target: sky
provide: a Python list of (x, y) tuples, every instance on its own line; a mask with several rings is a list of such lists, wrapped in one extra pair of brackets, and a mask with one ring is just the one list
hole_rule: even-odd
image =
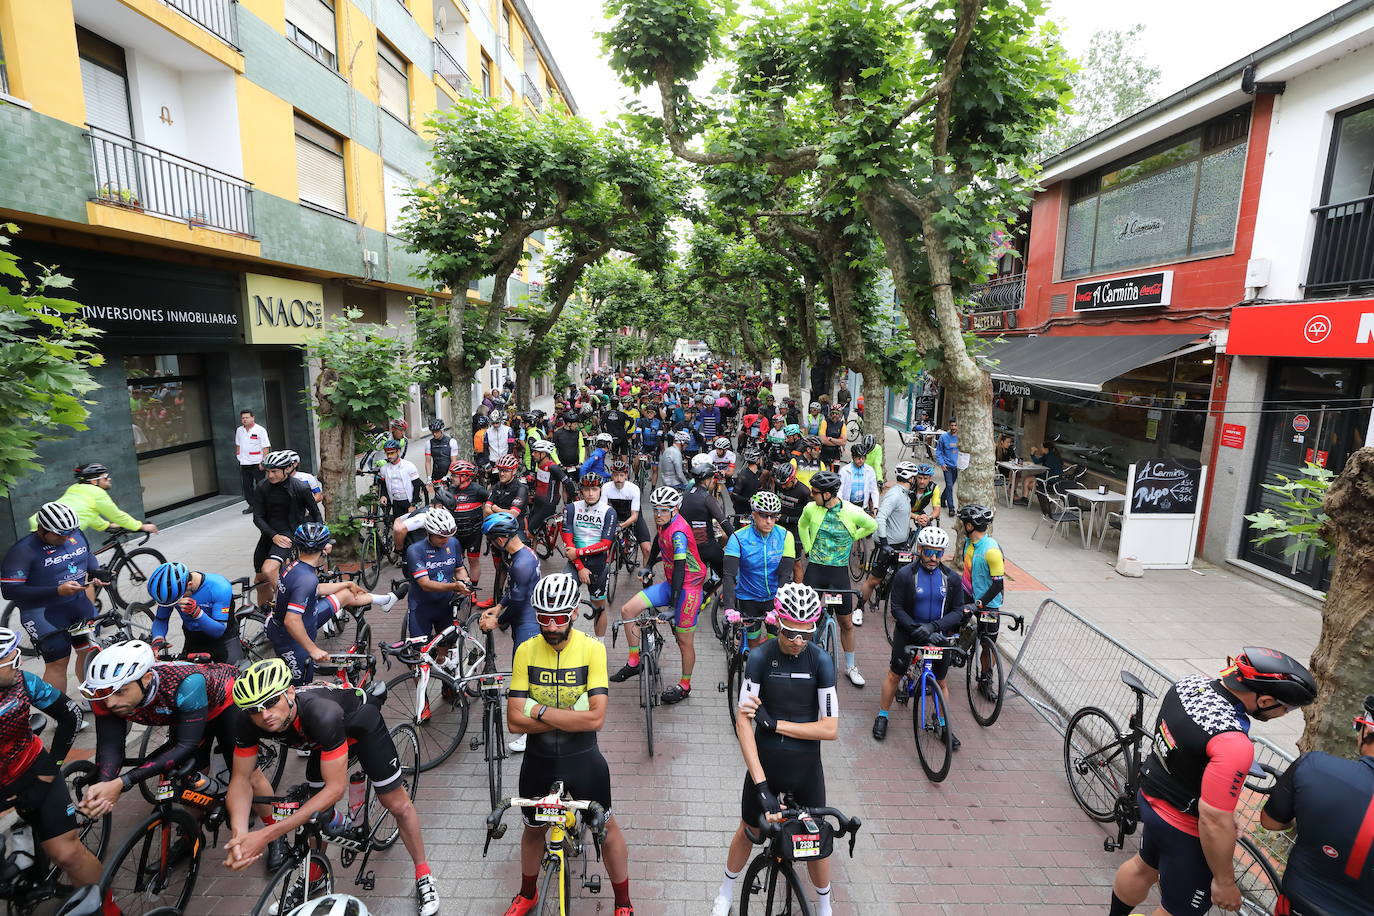
[[(1169, 95), (1341, 5), (1344, 0), (1150, 0), (1126, 3), (1120, 0), (1049, 0), (1050, 14), (1060, 25), (1066, 49), (1074, 56), (1082, 55), (1095, 31), (1105, 28), (1125, 28), (1137, 22), (1144, 24), (1142, 56), (1162, 70), (1158, 89), (1160, 97)], [(597, 32), (607, 27), (602, 0), (526, 0), (583, 115), (599, 123), (623, 111), (623, 100), (629, 96), (604, 61)]]

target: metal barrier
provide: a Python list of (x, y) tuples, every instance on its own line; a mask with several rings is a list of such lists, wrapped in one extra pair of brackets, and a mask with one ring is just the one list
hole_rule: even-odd
[[(1080, 708), (1093, 705), (1107, 712), (1122, 730), (1135, 710), (1135, 695), (1120, 680), (1122, 670), (1134, 674), (1160, 699), (1177, 677), (1053, 598), (1043, 599), (1023, 634), (1001, 633), (1000, 647), (1016, 653), (1006, 677), (1006, 683), (1063, 735), (1070, 717)], [(1292, 834), (1266, 831), (1259, 824), (1259, 814), (1267, 796), (1248, 788), (1242, 795), (1236, 814), (1243, 833), (1269, 854), (1275, 869), (1281, 874), (1292, 846)], [(1294, 757), (1265, 738), (1252, 736), (1256, 761), (1283, 771)], [(1146, 698), (1144, 725), (1149, 730), (1157, 717), (1159, 700)], [(1251, 780), (1265, 787), (1273, 780)]]

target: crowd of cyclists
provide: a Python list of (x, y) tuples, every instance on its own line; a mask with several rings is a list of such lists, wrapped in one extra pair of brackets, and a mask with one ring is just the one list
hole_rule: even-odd
[[(513, 656), (506, 711), (511, 751), (521, 755), (519, 795), (536, 799), (558, 782), (574, 797), (598, 803), (607, 815), (603, 849), (617, 916), (632, 916), (628, 843), (614, 816), (611, 771), (597, 744), (612, 688), (642, 675), (641, 634), (634, 622), (656, 611), (673, 627), (682, 673), (660, 696), (666, 706), (691, 699), (701, 611), (714, 595), (726, 621), (744, 624), (752, 650), (736, 702), (735, 732), (744, 764), (738, 829), (730, 841), (713, 916), (733, 913), (737, 882), (762, 822), (779, 819), (784, 807), (823, 808), (827, 798), (821, 746), (839, 737), (839, 678), (864, 688), (855, 637), (884, 583), (894, 636), (870, 734), (885, 741), (899, 681), (913, 663), (908, 649), (950, 642), (968, 625), (995, 639), (1006, 585), (1006, 560), (991, 531), (995, 510), (944, 494), (931, 464), (900, 460), (885, 470), (880, 442), (852, 432), (849, 400), (775, 398), (766, 376), (722, 365), (663, 361), (619, 373), (595, 373), (556, 397), (553, 411), (510, 412), (493, 391), (464, 431), (433, 420), (417, 468), (404, 421), (393, 421), (357, 463), (360, 476), (374, 475), (402, 578), (378, 595), (345, 575), (321, 581), (335, 537), (322, 518), (320, 485), (288, 450), (268, 453), (250, 507), (260, 536), (253, 558), (256, 592), (275, 657), (249, 662), (228, 578), (172, 561), (158, 566), (146, 582), (153, 617), (148, 638), (103, 645), (91, 637), (94, 589), (108, 579), (83, 531), (147, 527), (85, 491), (44, 504), (2, 563), (0, 592), (18, 605), (25, 634), (0, 628), (0, 769), (4, 795), (75, 887), (99, 882), (101, 865), (77, 839), (75, 817), (108, 814), (130, 788), (187, 764), (227, 771), (228, 869), (281, 864), (287, 838), (317, 814), (331, 812), (350, 791), (349, 765), (359, 764), (394, 820), (414, 865), (417, 912), (432, 916), (441, 908), (417, 813), (402, 785), (402, 765), (374, 694), (317, 674), (331, 654), (318, 643), (337, 630), (347, 611), (407, 603), (406, 636), (431, 637), (472, 615), (480, 631), (509, 631)], [(1251, 761), (1248, 727), (1315, 701), (1316, 683), (1303, 665), (1276, 650), (1248, 648), (1217, 678), (1184, 678), (1164, 698), (1140, 799), (1144, 828), (1142, 851), (1118, 871), (1109, 907), (1113, 916), (1131, 914), (1157, 881), (1167, 916), (1240, 906), (1230, 864), (1235, 837), (1234, 810)], [(1374, 825), (1374, 701), (1357, 721), (1360, 763), (1309, 753), (1285, 773), (1264, 814), (1276, 829), (1298, 822), (1298, 841), (1287, 874), (1295, 913), (1374, 913), (1370, 848)], [(257, 762), (263, 741), (301, 752), (311, 796), (289, 817), (253, 801), (273, 791)], [(523, 916), (539, 906), (538, 875), (547, 827), (528, 809), (520, 846), (521, 882), (505, 916)], [(75, 800), (56, 774), (88, 718), (95, 721), (97, 779)], [(168, 727), (167, 744), (126, 768), (129, 724)], [(611, 595), (609, 565), (617, 549), (634, 556), (642, 588)], [(829, 864), (824, 857), (808, 864), (819, 916), (832, 913)], [(840, 665), (815, 642), (825, 612), (838, 619)], [(617, 615), (627, 646), (619, 667), (608, 665), (607, 630)], [(108, 489), (109, 470), (92, 464), (77, 470), (78, 486)], [(19, 669), (24, 634), (45, 665), (42, 676)], [(32, 730), (31, 707), (58, 725), (47, 747)], [(849, 584), (852, 553), (869, 543), (857, 589)], [(986, 660), (975, 658), (979, 691), (996, 691)], [(460, 458), (455, 432), (472, 436), (472, 460)], [(538, 545), (551, 545), (562, 557), (541, 565)], [(594, 617), (589, 633), (573, 625), (584, 607)], [(947, 659), (934, 670), (946, 702)], [(106, 916), (120, 912), (108, 892), (102, 902)], [(67, 690), (73, 656), (79, 688)]]

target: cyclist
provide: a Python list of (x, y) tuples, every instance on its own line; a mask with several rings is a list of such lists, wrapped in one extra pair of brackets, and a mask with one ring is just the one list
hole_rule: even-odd
[(850, 447), (851, 462), (840, 469), (842, 493), (848, 501), (872, 514), (876, 513), (879, 506), (880, 489), (874, 469), (865, 463), (869, 450), (863, 444), (856, 444)]
[[(900, 567), (894, 577), (888, 602), (895, 622), (889, 670), (881, 687), (880, 708), (871, 733), (876, 740), (884, 741), (888, 729), (890, 708), (901, 679), (911, 665), (905, 650), (910, 645), (927, 646), (934, 638), (956, 634), (963, 619), (963, 588), (957, 574), (942, 563), (949, 544), (948, 533), (936, 526), (920, 529), (917, 536), (919, 561)], [(948, 719), (950, 707), (946, 680), (951, 660), (943, 658), (932, 663)], [(951, 734), (953, 748), (958, 749), (960, 740)]]
[(183, 654), (207, 654), (213, 662), (240, 665), (245, 657), (234, 609), (232, 586), (226, 578), (217, 574), (192, 571), (183, 563), (171, 562), (159, 565), (148, 578), (147, 590), (156, 608), (150, 634), (150, 643), (155, 654), (162, 654), (170, 647), (166, 638), (173, 609), (179, 614), (184, 638)]
[[(808, 808), (826, 806), (826, 790), (820, 742), (836, 740), (840, 731), (836, 675), (831, 658), (813, 644), (821, 611), (820, 598), (814, 589), (798, 583), (786, 583), (777, 590), (778, 637), (750, 653), (738, 702), (735, 729), (747, 770), (741, 795), (741, 821), (730, 843), (723, 880), (711, 916), (729, 916), (737, 878), (746, 865), (760, 816), (780, 813), (779, 793), (789, 792), (795, 805)], [(828, 916), (832, 913), (829, 859), (808, 862), (809, 877), (818, 894), (817, 916)]]
[(110, 575), (100, 567), (81, 530), (77, 512), (61, 502), (48, 502), (37, 511), (37, 530), (19, 540), (6, 552), (0, 572), (0, 595), (18, 605), (24, 629), (46, 665), (42, 679), (62, 693), (66, 692), (68, 660), (76, 649), (78, 676), (84, 676), (89, 652), (96, 647), (79, 625), (95, 617), (95, 609), (87, 592), (88, 580), (110, 582)]
[(461, 558), (460, 547), (455, 537), (456, 523), (451, 512), (440, 505), (425, 510), (423, 526), (428, 536), (410, 545), (405, 552), (405, 568), (417, 587), (410, 595), (406, 634), (410, 637), (435, 635), (454, 622), (454, 597), (462, 595), (471, 595), (473, 590)]
[(733, 512), (737, 515), (744, 515), (750, 511), (750, 500), (761, 488), (760, 470), (761, 456), (758, 447), (751, 445), (742, 453), (743, 465), (735, 474), (730, 492)]
[(664, 449), (659, 466), (659, 482), (661, 486), (669, 486), (681, 491), (686, 489), (690, 484), (685, 465), (685, 449), (691, 438), (688, 432), (680, 430), (673, 434), (672, 442)]
[(820, 458), (823, 466), (833, 471), (840, 462), (842, 451), (847, 442), (843, 407), (833, 406), (830, 411), (819, 435), (822, 446), (820, 453)]
[(729, 530), (722, 505), (712, 489), (718, 477), (716, 468), (709, 455), (698, 455), (691, 461), (691, 474), (695, 483), (684, 493), (679, 513), (690, 526), (698, 554), (719, 577), (722, 570), (724, 539)]
[(616, 457), (609, 464), (612, 476), (611, 483), (604, 485), (604, 495), (617, 517), (619, 530), (631, 529), (641, 552), (641, 565), (647, 565), (651, 538), (641, 510), (641, 490), (636, 484), (629, 482), (630, 465), (627, 459)]
[(452, 510), (456, 525), (456, 536), (466, 555), (466, 562), (472, 584), (475, 588), (480, 579), (481, 564), (480, 560), (482, 543), (481, 526), (485, 513), (485, 507), (490, 495), (486, 487), (477, 482), (477, 466), (470, 461), (458, 460), (450, 467), (450, 488), (456, 502)]
[(820, 403), (816, 401), (811, 401), (808, 406), (808, 411), (804, 419), (802, 424), (805, 430), (806, 434), (813, 436), (819, 436), (820, 430), (824, 420)]
[(603, 479), (594, 472), (588, 472), (579, 479), (581, 498), (566, 508), (562, 535), (564, 543), (563, 552), (568, 561), (567, 572), (587, 588), (595, 617), (594, 630), (598, 638), (604, 638), (609, 624), (605, 614), (608, 582), (608, 553), (617, 530), (617, 517), (615, 511), (603, 497)]
[(709, 453), (709, 458), (715, 468), (718, 477), (725, 480), (728, 484), (732, 482), (736, 466), (736, 454), (730, 448), (730, 441), (727, 437), (721, 436), (715, 438), (713, 442), (713, 451)]
[(609, 472), (606, 466), (606, 460), (610, 455), (613, 444), (612, 436), (604, 432), (596, 434), (592, 439), (593, 448), (586, 459), (580, 465), (578, 473), (579, 478), (589, 473), (596, 473), (604, 480), (609, 478)]
[[(0, 628), (0, 788), (0, 806), (15, 809), (31, 830), (51, 862), (59, 867), (76, 887), (98, 883), (102, 871), (100, 862), (80, 841), (66, 782), (58, 776), (81, 720), (80, 710), (61, 692), (35, 674), (20, 669), (19, 634), (7, 628)], [(30, 712), (35, 706), (58, 724), (50, 749), (45, 749), (40, 738), (30, 729)], [(119, 916), (106, 896), (105, 916)]]
[[(405, 551), (413, 544), (424, 539), (427, 535), (425, 528), (426, 517), (430, 508), (438, 507), (454, 513), (457, 503), (452, 491), (444, 483), (436, 486), (429, 500), (428, 505), (418, 506), (405, 515), (397, 518), (392, 526), (394, 549), (404, 558)], [(406, 567), (403, 561), (400, 566), (403, 571)]]
[(487, 442), (487, 433), (491, 423), (487, 415), (479, 414), (474, 417), (472, 422), (473, 432), (473, 459), (475, 466), (485, 471), (489, 464), (489, 456)]
[(801, 455), (803, 431), (799, 424), (788, 422), (782, 429), (785, 444), (791, 457), (796, 458)]
[(612, 439), (611, 453), (619, 455), (628, 454), (628, 448), (630, 433), (633, 427), (633, 422), (627, 414), (621, 411), (619, 399), (614, 397), (610, 399), (608, 408), (604, 411), (601, 420), (601, 431)]
[[(648, 581), (653, 560), (661, 555), (664, 565), (665, 581), (646, 587), (624, 603), (621, 610), (623, 620), (632, 620), (651, 608), (668, 608), (674, 611), (674, 632), (681, 655), (683, 673), (678, 683), (665, 690), (661, 698), (668, 706), (680, 702), (690, 695), (695, 660), (694, 633), (702, 602), (707, 569), (700, 555), (689, 523), (679, 511), (684, 504), (684, 495), (671, 487), (660, 487), (651, 494), (657, 534), (650, 553), (650, 566), (640, 571), (642, 581)], [(640, 674), (639, 628), (630, 624), (624, 627), (628, 648), (628, 662), (609, 680), (619, 683)]]
[(453, 461), (458, 455), (458, 444), (455, 438), (444, 433), (446, 426), (441, 419), (435, 418), (429, 422), (430, 437), (425, 440), (424, 455), (426, 479), (430, 480), (432, 486), (437, 486), (444, 480)]
[(867, 576), (860, 588), (861, 603), (872, 604), (876, 588), (896, 563), (896, 553), (909, 542), (911, 527), (909, 492), (912, 481), (917, 477), (918, 468), (913, 462), (901, 462), (895, 469), (895, 481), (883, 497), (876, 517), (877, 529), (874, 536), (874, 549)]
[[(158, 527), (150, 522), (141, 522), (118, 507), (109, 494), (112, 483), (110, 472), (104, 464), (90, 463), (74, 469), (76, 482), (69, 486), (56, 501), (66, 505), (76, 512), (83, 532), (140, 531), (157, 534)], [(37, 530), (37, 514), (29, 517), (29, 531)]]
[(515, 431), (507, 424), (507, 416), (504, 410), (495, 410), (490, 417), (490, 426), (486, 429), (485, 442), (487, 455), (490, 463), (499, 468), (501, 459), (506, 456), (517, 457), (518, 441)]
[(1261, 813), (1261, 824), (1269, 830), (1286, 830), (1297, 822), (1298, 832), (1284, 872), (1282, 888), (1291, 916), (1320, 916), (1323, 912), (1368, 916), (1374, 913), (1374, 857), (1370, 857), (1369, 827), (1374, 810), (1374, 695), (1364, 697), (1362, 713), (1354, 718), (1357, 760), (1348, 760), (1317, 751), (1305, 753), (1280, 776)]
[(313, 681), (315, 662), (326, 660), (330, 653), (317, 645), (315, 639), (321, 626), (334, 619), (341, 608), (375, 605), (385, 612), (398, 600), (396, 594), (373, 595), (356, 582), (319, 583), (318, 568), (323, 562), (323, 552), (332, 540), (328, 526), (318, 522), (308, 522), (298, 527), (291, 538), (298, 557), (285, 568), (280, 578), (276, 599), (266, 629), (266, 635), (291, 672), (294, 684), (300, 685)]
[(1138, 800), (1141, 817), (1141, 851), (1117, 869), (1111, 893), (1110, 916), (1129, 916), (1157, 881), (1160, 886), (1160, 910), (1171, 916), (1206, 913), (1212, 904), (1230, 912), (1241, 908), (1241, 893), (1235, 882), (1233, 861), (1236, 839), (1236, 807), (1255, 753), (1248, 734), (1252, 718), (1267, 722), (1315, 701), (1318, 688), (1310, 672), (1292, 657), (1272, 649), (1247, 647), (1215, 678), (1198, 675), (1184, 677), (1170, 687), (1161, 701), (1151, 752), (1142, 766)]
[(562, 466), (553, 460), (554, 443), (541, 438), (534, 441), (530, 446), (530, 454), (533, 471), (533, 488), (530, 496), (528, 528), (531, 537), (535, 537), (548, 519), (556, 513), (561, 498), (567, 487), (567, 475)]
[(795, 539), (791, 533), (776, 524), (782, 508), (780, 497), (769, 491), (760, 491), (751, 498), (752, 524), (731, 533), (724, 551), (722, 596), (721, 601), (727, 615), (733, 610), (758, 625), (749, 630), (750, 644), (756, 646), (764, 639), (763, 619), (773, 608), (774, 598), (780, 584), (792, 581), (796, 552)]
[[(495, 461), (497, 479), (491, 488), (487, 503), (483, 510), (485, 515), (501, 512), (512, 516), (523, 527), (523, 511), (529, 503), (529, 488), (519, 474), (519, 462), (514, 454), (506, 454)], [(505, 574), (503, 558), (499, 553), (494, 553), (492, 557), (494, 572), (494, 586), (491, 598), (473, 602), (477, 608), (493, 607), (496, 597), (503, 591)]]
[(552, 441), (555, 447), (559, 464), (563, 467), (575, 467), (579, 465), (581, 460), (581, 440), (577, 425), (579, 417), (577, 411), (566, 411), (559, 418), (560, 425), (556, 427), (552, 435)]
[(775, 428), (767, 433), (764, 440), (764, 460), (770, 463), (790, 462), (792, 459), (781, 429)]
[[(994, 517), (994, 509), (980, 505), (973, 504), (959, 508), (957, 514), (966, 536), (964, 550), (962, 575), (965, 601), (973, 604), (976, 611), (1000, 609), (1004, 598), (1005, 574), (1005, 562), (999, 544), (986, 532)], [(978, 667), (977, 679), (984, 696), (991, 696), (993, 671), (989, 652), (983, 649), (977, 662)], [(977, 621), (978, 632), (996, 642), (1000, 627), (1000, 618), (990, 623)]]
[(402, 456), (401, 440), (391, 439), (384, 444), (385, 461), (378, 470), (383, 482), (383, 489), (387, 508), (386, 517), (388, 525), (413, 507), (425, 503), (426, 487), (415, 465)]
[(798, 458), (792, 459), (793, 464), (797, 467), (799, 481), (804, 485), (809, 485), (811, 478), (817, 473), (825, 468), (821, 455), (822, 445), (819, 436), (803, 436), (802, 445), (802, 455)]
[(290, 557), (291, 543), (290, 533), (303, 523), (323, 521), (319, 505), (305, 482), (290, 476), (291, 456), (284, 451), (271, 452), (263, 459), (264, 479), (258, 483), (253, 500), (253, 520), (260, 533), (254, 554), (253, 567), (257, 574), (257, 597), (259, 606), (266, 606), (276, 589), (281, 568)]
[[(228, 869), (239, 871), (253, 864), (272, 841), (291, 835), (317, 812), (331, 810), (349, 789), (348, 758), (352, 749), (383, 806), (394, 818), (404, 845), (414, 862), (419, 916), (432, 916), (439, 911), (438, 893), (426, 859), (419, 816), (404, 787), (399, 756), (375, 699), (351, 688), (316, 686), (300, 689), (292, 685), (292, 672), (280, 658), (255, 662), (233, 683), (232, 702), (244, 713), (235, 725), (233, 766), (225, 801), (232, 836), (226, 845)], [(259, 743), (266, 739), (309, 752), (305, 778), (316, 791), (295, 814), (251, 831), (247, 828)]]
[(323, 503), (322, 482), (314, 475), (299, 469), (301, 461), (299, 454), (293, 450), (284, 450), (285, 454), (290, 458), (291, 462), (288, 466), (288, 475), (304, 482), (309, 486), (316, 503)]
[(925, 527), (931, 525), (938, 525), (942, 507), (942, 486), (934, 481), (935, 469), (929, 464), (923, 463), (918, 466), (915, 486), (910, 489), (911, 517), (918, 527)]
[[(539, 559), (523, 542), (516, 519), (503, 513), (497, 513), (485, 518), (483, 528), (494, 553), (503, 553), (510, 570), (507, 587), (496, 606), (484, 610), (479, 620), (479, 627), (484, 631), (491, 631), (498, 627), (511, 629), (513, 638), (512, 649), (513, 653), (525, 641), (537, 635), (538, 627), (531, 609), (531, 597), (541, 575)], [(520, 733), (508, 746), (513, 753), (523, 753), (526, 749), (526, 736)]]
[(704, 442), (712, 441), (717, 437), (721, 422), (721, 411), (715, 402), (715, 398), (702, 396), (698, 398), (697, 422), (699, 426), (698, 430)]
[[(573, 798), (598, 802), (604, 809), (607, 818), (603, 853), (614, 894), (614, 916), (634, 916), (629, 892), (628, 853), (625, 838), (613, 813), (609, 766), (598, 748), (596, 734), (604, 724), (608, 700), (605, 646), (572, 626), (578, 612), (580, 591), (577, 578), (563, 572), (541, 578), (531, 598), (539, 634), (517, 647), (508, 697), (507, 721), (512, 732), (529, 736), (518, 782), (521, 797), (544, 797), (557, 780)], [(538, 903), (537, 881), (547, 825), (534, 822), (532, 810), (526, 809), (521, 845), (521, 887), (503, 916), (526, 916)]]
[[(824, 594), (828, 589), (847, 590), (849, 581), (847, 565), (854, 543), (874, 533), (877, 523), (867, 513), (840, 497), (841, 480), (838, 474), (824, 470), (815, 474), (810, 481), (810, 492), (813, 502), (803, 510), (799, 523), (800, 540), (808, 560), (802, 581)], [(866, 683), (856, 662), (851, 595), (844, 593), (836, 612), (841, 631), (841, 640), (847, 677), (854, 686), (861, 687)]]
[(651, 469), (650, 486), (656, 485), (657, 479), (658, 456), (662, 449), (665, 427), (663, 421), (659, 418), (657, 406), (653, 401), (648, 401), (643, 410), (643, 414), (636, 422), (637, 447), (640, 454), (648, 462)]

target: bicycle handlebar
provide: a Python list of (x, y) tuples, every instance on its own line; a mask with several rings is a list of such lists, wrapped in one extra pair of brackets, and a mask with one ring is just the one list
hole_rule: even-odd
[(611, 626), (613, 646), (617, 643), (618, 634), (621, 627), (632, 624), (638, 626), (645, 626), (660, 623), (672, 623), (675, 618), (675, 613), (669, 610), (656, 614), (644, 614), (636, 618), (625, 620), (613, 621)]
[(965, 610), (965, 620), (975, 616), (981, 617), (987, 615), (993, 615), (999, 617), (1010, 617), (1012, 621), (1008, 628), (1008, 632), (1017, 632), (1024, 629), (1024, 616), (999, 609), (985, 608), (980, 609), (973, 605), (966, 605)]
[(780, 812), (782, 821), (770, 821), (767, 812), (759, 816), (758, 823), (761, 831), (760, 842), (770, 839), (777, 835), (783, 823), (806, 816), (817, 818), (832, 817), (838, 826), (834, 838), (849, 836), (849, 853), (852, 858), (858, 832), (862, 825), (861, 819), (857, 817), (850, 818), (837, 809), (826, 807), (787, 809)]

